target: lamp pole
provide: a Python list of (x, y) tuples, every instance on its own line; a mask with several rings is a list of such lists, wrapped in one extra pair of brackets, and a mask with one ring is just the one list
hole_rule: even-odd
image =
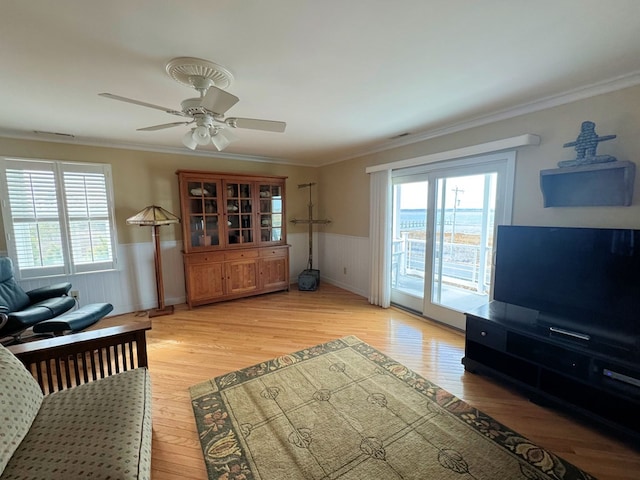
[[(153, 225), (153, 234), (155, 247), (154, 251), (156, 278), (157, 294), (158, 306), (157, 311), (164, 312), (159, 315), (173, 313), (174, 308), (172, 304), (169, 308), (165, 308), (164, 294), (164, 290), (162, 268), (161, 251), (159, 225)], [(156, 316), (152, 314), (157, 312), (149, 311), (149, 317)]]

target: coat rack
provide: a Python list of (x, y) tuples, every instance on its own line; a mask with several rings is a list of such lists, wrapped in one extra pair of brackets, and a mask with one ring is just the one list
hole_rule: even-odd
[(312, 191), (311, 187), (317, 183), (307, 183), (305, 184), (299, 184), (297, 188), (309, 188), (308, 219), (292, 219), (291, 221), (294, 225), (301, 224), (308, 224), (308, 256), (307, 269), (302, 272), (298, 277), (299, 290), (316, 290), (319, 284), (319, 270), (313, 270), (313, 242), (312, 237), (314, 224), (328, 224), (332, 222), (327, 219), (314, 219), (313, 214)]

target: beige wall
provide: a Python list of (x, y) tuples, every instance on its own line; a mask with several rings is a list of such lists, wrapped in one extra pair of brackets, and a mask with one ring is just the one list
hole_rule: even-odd
[[(321, 214), (329, 217), (334, 221), (325, 231), (337, 234), (368, 237), (369, 178), (365, 171), (366, 167), (469, 146), (528, 133), (540, 135), (541, 145), (519, 148), (517, 158), (513, 218), (514, 224), (640, 228), (640, 87), (633, 87), (587, 99), (429, 140), (423, 142), (322, 167), (319, 174)], [(539, 172), (543, 169), (557, 168), (557, 161), (575, 158), (575, 151), (570, 148), (563, 148), (563, 144), (576, 139), (581, 123), (586, 120), (595, 121), (598, 135), (616, 134), (618, 138), (600, 144), (597, 154), (607, 154), (636, 163), (635, 191), (632, 207), (594, 207), (544, 208), (539, 183)]]
[[(120, 243), (150, 242), (150, 229), (126, 225), (125, 220), (149, 204), (157, 204), (178, 215), (180, 211), (176, 170), (183, 169), (260, 174), (287, 176), (287, 218), (307, 218), (308, 190), (299, 190), (297, 184), (317, 181), (318, 169), (266, 163), (120, 149), (0, 138), (0, 155), (26, 158), (105, 163), (112, 165), (117, 230)], [(168, 226), (161, 229), (162, 240), (182, 239), (180, 226)], [(288, 222), (287, 227), (289, 233), (307, 232), (304, 225), (295, 226)], [(5, 234), (3, 230), (0, 239), (0, 250), (6, 250)]]
[(328, 233), (332, 233), (368, 237), (369, 213), (369, 176), (364, 173), (367, 165), (363, 159), (355, 159), (320, 168), (319, 179), (319, 218), (330, 218), (332, 223), (323, 227), (321, 231)]
[[(561, 145), (576, 138), (583, 120), (595, 121), (597, 133), (601, 135), (617, 134), (618, 138), (601, 144), (598, 153), (615, 155), (619, 160), (638, 161), (640, 150), (640, 87), (634, 87), (588, 99), (383, 152), (316, 168), (129, 150), (0, 138), (0, 155), (33, 158), (108, 163), (112, 165), (118, 234), (120, 243), (149, 242), (149, 230), (125, 225), (125, 219), (147, 205), (155, 203), (179, 214), (179, 202), (175, 170), (180, 169), (195, 169), (224, 172), (255, 173), (287, 176), (287, 218), (307, 218), (308, 190), (297, 188), (300, 183), (319, 182), (313, 190), (314, 217), (332, 219), (332, 224), (316, 228), (321, 232), (362, 237), (369, 237), (369, 178), (365, 171), (366, 167), (482, 143), (527, 133), (540, 135), (541, 146), (525, 147), (518, 150), (513, 216), (513, 223), (520, 224), (640, 228), (640, 164), (636, 173), (636, 190), (632, 207), (603, 207), (543, 208), (542, 197), (539, 186), (539, 173), (541, 169), (555, 168), (558, 161), (572, 158), (574, 151)], [(178, 227), (162, 228), (163, 240), (179, 239), (181, 235)], [(288, 223), (288, 232), (305, 233), (307, 226)], [(6, 249), (3, 233), (0, 239), (0, 249)]]

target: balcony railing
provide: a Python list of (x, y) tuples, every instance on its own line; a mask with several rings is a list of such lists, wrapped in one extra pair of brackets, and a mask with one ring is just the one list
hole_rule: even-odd
[[(441, 254), (439, 241), (436, 245), (434, 270), (437, 278), (441, 279), (443, 283), (487, 294), (491, 279), (491, 268), (492, 246), (485, 247), (485, 253), (486, 265), (481, 269), (481, 246), (451, 242), (443, 242), (442, 247), (442, 263), (437, 261)], [(402, 238), (393, 240), (392, 273), (392, 285), (395, 286), (398, 276), (410, 276), (424, 278), (425, 272), (426, 250), (426, 240), (408, 238), (407, 234), (402, 234)], [(481, 281), (480, 277), (483, 271), (485, 279)]]

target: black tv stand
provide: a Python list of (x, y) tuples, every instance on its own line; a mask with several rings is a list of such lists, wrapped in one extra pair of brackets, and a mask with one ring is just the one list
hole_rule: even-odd
[(591, 340), (591, 336), (587, 334), (558, 327), (550, 326), (549, 329), (549, 334), (550, 336), (554, 335), (558, 336), (563, 337), (570, 340), (588, 342)]
[(640, 407), (640, 359), (637, 351), (630, 350), (627, 346), (602, 343), (588, 335), (557, 327), (554, 331), (537, 321), (537, 312), (517, 306), (494, 301), (466, 315), (466, 331), (465, 356), (462, 361), (466, 371), (488, 375), (506, 381), (524, 391), (532, 401), (561, 408), (616, 431), (640, 446), (640, 416), (634, 414)]

